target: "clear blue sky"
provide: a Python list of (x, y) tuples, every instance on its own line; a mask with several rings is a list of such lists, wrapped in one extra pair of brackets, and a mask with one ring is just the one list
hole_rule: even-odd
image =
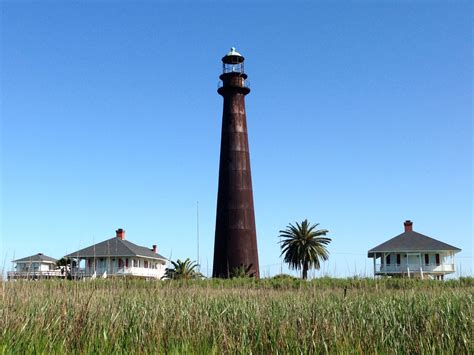
[(123, 227), (129, 240), (142, 245), (158, 244), (159, 251), (167, 257), (196, 259), (196, 200), (200, 210), (201, 265), (205, 274), (212, 264), (218, 172), (222, 99), (216, 92), (222, 57), (233, 45), (246, 57), (246, 68), (253, 90), (246, 98), (261, 274), (280, 273), (278, 231), (291, 222), (307, 218), (331, 231), (331, 259), (322, 272), (340, 276), (373, 272), (366, 250), (402, 232), (404, 219), (414, 220), (414, 230), (464, 249), (458, 258), (463, 276), (473, 272), (472, 186), (472, 7), (469, 1), (297, 2), (186, 2), (2, 1), (1, 44), (1, 189), (1, 264), (9, 269), (11, 259), (40, 252), (57, 257), (113, 236), (116, 228)]

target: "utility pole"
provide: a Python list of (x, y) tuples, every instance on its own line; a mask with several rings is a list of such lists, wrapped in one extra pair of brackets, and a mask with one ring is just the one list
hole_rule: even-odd
[(200, 258), (199, 241), (199, 201), (197, 201), (197, 260), (198, 270), (200, 273)]

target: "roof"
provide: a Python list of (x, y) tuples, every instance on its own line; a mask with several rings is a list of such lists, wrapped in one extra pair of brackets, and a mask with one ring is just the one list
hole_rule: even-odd
[(413, 231), (407, 231), (373, 248), (368, 251), (368, 257), (372, 257), (374, 252), (399, 252), (426, 251), (452, 251), (459, 252), (461, 249), (435, 239)]
[(148, 248), (137, 245), (127, 240), (124, 240), (114, 237), (104, 241), (66, 255), (65, 257), (75, 258), (96, 257), (107, 257), (112, 256), (116, 257), (127, 256), (131, 257), (140, 256), (155, 259), (168, 260), (160, 254), (154, 252)]
[(51, 263), (56, 263), (57, 261), (58, 260), (40, 253), (37, 254), (16, 260), (13, 260), (13, 262), (20, 263), (30, 263), (34, 262)]
[(242, 56), (241, 54), (237, 52), (235, 47), (231, 47), (230, 53), (229, 51), (226, 55), (227, 56)]

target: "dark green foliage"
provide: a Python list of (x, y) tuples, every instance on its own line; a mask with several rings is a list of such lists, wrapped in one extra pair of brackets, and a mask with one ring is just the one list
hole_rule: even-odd
[(164, 278), (169, 279), (182, 279), (186, 280), (195, 279), (199, 279), (204, 276), (196, 270), (198, 266), (196, 262), (192, 262), (188, 257), (186, 260), (182, 261), (178, 259), (177, 262), (171, 261), (173, 268), (168, 268), (166, 269)]
[(316, 230), (318, 224), (311, 225), (306, 218), (300, 225), (297, 221), (295, 226), (290, 223), (285, 230), (280, 230), (281, 246), (282, 251), (280, 255), (284, 256), (284, 261), (289, 264), (290, 268), (302, 270), (302, 278), (307, 280), (307, 273), (309, 268), (320, 269), (320, 259), (327, 260), (330, 255), (326, 247), (332, 240), (326, 237), (328, 230)]
[(242, 265), (239, 267), (235, 267), (231, 272), (231, 278), (237, 278), (254, 277), (254, 274), (251, 273), (252, 264), (251, 264), (247, 266), (246, 265)]
[[(70, 259), (62, 258), (56, 261), (56, 266), (61, 267), (66, 267), (64, 266), (71, 267), (71, 261)], [(74, 260), (72, 260), (72, 267), (76, 267), (77, 262)]]
[(272, 279), (275, 280), (283, 281), (286, 280), (295, 280), (297, 279), (293, 276), (288, 274), (280, 274), (273, 276)]

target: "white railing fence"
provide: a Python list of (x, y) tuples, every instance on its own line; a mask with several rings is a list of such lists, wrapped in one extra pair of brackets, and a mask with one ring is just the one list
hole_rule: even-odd
[(84, 268), (71, 270), (74, 277), (92, 277), (95, 273), (95, 277), (99, 278), (104, 276), (104, 274), (108, 276), (130, 276), (149, 277), (160, 278), (164, 273), (164, 269), (156, 269), (137, 267), (125, 267), (121, 268), (107, 268), (85, 269)]
[(420, 270), (423, 272), (454, 272), (454, 264), (424, 264), (420, 265), (419, 263), (414, 263), (412, 264), (376, 264), (376, 273), (382, 273), (386, 272), (389, 273), (398, 272), (402, 273), (411, 272), (420, 272)]
[(61, 270), (49, 270), (47, 271), (11, 271), (7, 272), (7, 276), (9, 279), (20, 278), (32, 278), (51, 277), (58, 277), (65, 276), (65, 273), (61, 273)]

